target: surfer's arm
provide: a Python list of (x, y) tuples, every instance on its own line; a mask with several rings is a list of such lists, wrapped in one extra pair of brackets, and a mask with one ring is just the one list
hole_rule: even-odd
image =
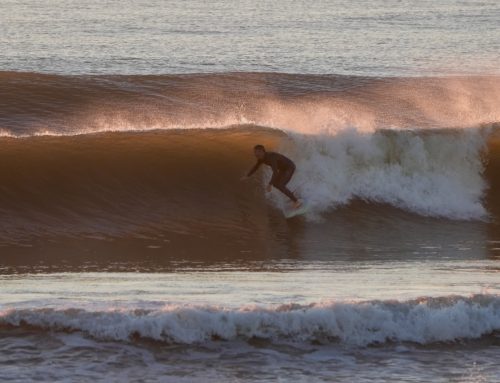
[(259, 160), (252, 168), (247, 174), (247, 177), (249, 177), (251, 176), (256, 172), (263, 162)]

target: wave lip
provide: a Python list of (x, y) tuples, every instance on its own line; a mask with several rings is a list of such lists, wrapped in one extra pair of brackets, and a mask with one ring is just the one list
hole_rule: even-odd
[(410, 342), (424, 345), (439, 342), (450, 342), (468, 339), (477, 339), (500, 330), (500, 297), (495, 295), (476, 295), (470, 297), (454, 296), (426, 298), (402, 302), (398, 301), (380, 301), (317, 303), (304, 306), (293, 304), (269, 307), (245, 306), (235, 309), (210, 306), (189, 306), (167, 305), (160, 309), (115, 309), (95, 311), (81, 308), (5, 309), (0, 312), (0, 325), (19, 327), (27, 326), (52, 331), (78, 331), (97, 339), (121, 341), (132, 341), (139, 338), (178, 344), (195, 344), (215, 340), (248, 340), (256, 338), (279, 342), (317, 342), (322, 343), (341, 342), (349, 345), (362, 346), (392, 342)]
[(212, 74), (129, 76), (119, 75), (103, 76), (68, 76), (0, 71), (0, 136), (22, 137), (42, 135), (77, 135), (87, 133), (187, 128), (216, 127), (245, 123), (274, 127), (288, 132), (315, 134), (328, 130), (332, 132), (352, 127), (371, 132), (384, 127), (406, 128), (465, 127), (476, 126), (500, 121), (498, 106), (500, 76), (405, 77), (367, 77), (332, 75), (315, 75), (272, 73), (224, 73)]

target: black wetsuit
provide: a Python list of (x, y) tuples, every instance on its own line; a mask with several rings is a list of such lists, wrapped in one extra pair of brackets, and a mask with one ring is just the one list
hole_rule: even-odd
[(256, 165), (249, 171), (248, 176), (251, 176), (262, 164), (266, 164), (272, 168), (273, 174), (269, 184), (275, 187), (295, 202), (298, 200), (295, 196), (286, 186), (292, 177), (296, 168), (294, 163), (287, 157), (281, 154), (273, 152), (266, 152), (264, 158), (257, 161)]

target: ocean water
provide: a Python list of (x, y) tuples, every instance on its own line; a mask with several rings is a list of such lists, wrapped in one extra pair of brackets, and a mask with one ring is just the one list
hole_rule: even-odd
[(2, 53), (0, 64), (3, 70), (82, 74), (96, 73), (117, 74), (151, 74), (243, 71), (362, 75), (398, 75), (468, 73), (498, 73), (498, 54), (500, 47), (498, 36), (499, 5), (496, 0), (477, 1), (473, 0), (424, 0), (416, 2), (411, 0), (361, 0), (291, 1), (197, 1), (153, 0), (145, 2), (88, 0), (83, 3), (75, 0), (42, 1), (26, 0), (3, 0), (0, 5), (2, 17), (0, 46)]
[[(0, 381), (213, 382), (500, 382), (500, 71), (500, 3), (496, 1), (210, 1), (59, 1), (7, 0), (0, 2)], [(270, 173), (265, 168), (245, 183), (239, 180), (253, 164), (252, 148), (257, 142), (288, 155), (298, 166), (290, 185), (309, 204), (308, 214), (288, 220), (283, 217), (286, 200), (278, 193), (263, 190)]]

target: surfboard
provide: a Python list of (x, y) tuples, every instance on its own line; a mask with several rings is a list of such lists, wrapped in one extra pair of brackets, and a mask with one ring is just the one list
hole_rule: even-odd
[(308, 206), (307, 201), (303, 200), (301, 200), (302, 204), (299, 208), (296, 209), (289, 205), (286, 206), (283, 210), (284, 215), (286, 219), (287, 219), (305, 214), (308, 210)]

